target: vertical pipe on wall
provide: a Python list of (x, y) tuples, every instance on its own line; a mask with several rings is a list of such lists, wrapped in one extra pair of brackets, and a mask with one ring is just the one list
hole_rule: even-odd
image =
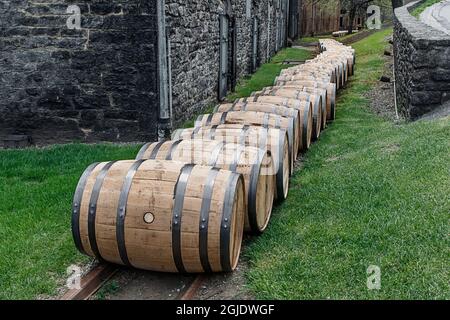
[(171, 119), (169, 96), (169, 81), (167, 45), (167, 39), (165, 17), (165, 0), (159, 0), (157, 3), (158, 35), (158, 81), (159, 103), (158, 135), (159, 140), (165, 139), (170, 136), (171, 126), (170, 127)]
[(173, 105), (172, 84), (172, 61), (171, 48), (171, 44), (169, 34), (169, 30), (167, 27), (166, 31), (167, 45), (167, 54), (168, 74), (168, 100), (169, 104), (170, 120), (170, 129), (174, 128), (173, 127), (173, 116), (172, 118), (173, 112)]
[(271, 22), (271, 5), (270, 0), (268, 2), (268, 10), (267, 8), (268, 16), (268, 24), (267, 41), (266, 59), (267, 62), (269, 60), (270, 56), (270, 46)]

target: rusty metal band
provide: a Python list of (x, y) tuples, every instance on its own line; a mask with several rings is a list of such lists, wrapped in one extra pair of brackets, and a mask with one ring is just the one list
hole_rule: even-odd
[(172, 216), (172, 250), (174, 262), (178, 271), (181, 273), (187, 273), (185, 268), (182, 260), (181, 239), (181, 231), (182, 217), (185, 195), (186, 190), (189, 178), (195, 165), (193, 164), (186, 164), (181, 170), (178, 180), (175, 186), (174, 195), (174, 202)]
[(294, 149), (293, 144), (294, 146), (294, 138), (293, 121), (294, 121), (292, 118), (290, 122), (289, 120), (289, 126), (288, 124), (287, 132), (289, 140), (288, 142), (289, 146), (289, 155), (293, 162), (294, 157), (293, 156)]
[(256, 207), (257, 201), (257, 194), (258, 182), (260, 175), (261, 168), (262, 162), (266, 153), (267, 153), (266, 149), (259, 149), (258, 156), (256, 163), (252, 165), (250, 176), (250, 181), (248, 195), (249, 224), (253, 234), (257, 235), (262, 234), (259, 225), (258, 227), (258, 222), (257, 217), (258, 219), (257, 205)]
[(89, 240), (92, 252), (98, 260), (103, 261), (103, 260), (99, 251), (96, 238), (96, 226), (95, 224), (96, 220), (97, 204), (100, 192), (104, 181), (109, 170), (117, 161), (113, 161), (105, 164), (99, 173), (94, 184), (91, 195), (89, 203), (88, 220), (88, 230)]
[(211, 127), (208, 134), (208, 139), (211, 140), (215, 140), (215, 137), (216, 131), (218, 127), (218, 125), (215, 125)]
[[(278, 145), (279, 151), (278, 166), (276, 176), (276, 187), (277, 191), (278, 199), (282, 199), (284, 195), (284, 167), (283, 169), (284, 163), (284, 142), (286, 138), (286, 131), (282, 130), (280, 130), (279, 137), (279, 147)], [(291, 171), (290, 168), (291, 168), (290, 163), (291, 159), (289, 159), (289, 171)]]
[(196, 126), (192, 132), (191, 137), (191, 139), (194, 139), (199, 132), (202, 128), (201, 126)]
[(150, 146), (151, 146), (152, 142), (150, 142), (145, 144), (144, 144), (139, 151), (136, 157), (136, 160), (140, 160), (143, 159), (144, 156), (146, 151), (147, 151)]
[(139, 168), (146, 160), (137, 160), (129, 169), (125, 178), (121, 189), (117, 211), (116, 224), (116, 234), (118, 249), (123, 264), (128, 266), (132, 266), (129, 260), (125, 242), (125, 221), (128, 199), (129, 193), (132, 185), (133, 179), (136, 173)]
[(222, 270), (226, 272), (231, 272), (232, 268), (230, 256), (231, 230), (232, 216), (233, 212), (234, 200), (238, 182), (242, 175), (235, 173), (231, 173), (226, 191), (225, 196), (223, 207), (223, 212), (220, 230), (220, 259)]
[(212, 118), (213, 120), (214, 113), (210, 113), (212, 114), (209, 114), (206, 121), (205, 126), (210, 126), (211, 124)]
[(228, 112), (223, 112), (225, 113), (222, 113), (220, 121), (220, 125), (221, 123), (222, 125), (226, 123), (227, 115), (228, 117)]
[(173, 156), (173, 153), (179, 145), (183, 140), (178, 140), (174, 142), (172, 143), (174, 144), (172, 144), (166, 157), (165, 160), (172, 160)]
[(167, 141), (163, 140), (161, 141), (156, 144), (149, 157), (149, 159), (153, 160), (156, 159), (156, 158), (161, 147), (161, 146)]
[(303, 121), (302, 128), (303, 126), (302, 139), (303, 139), (302, 143), (305, 150), (308, 148), (308, 127), (310, 111), (310, 104), (308, 104), (307, 107), (303, 108), (305, 109), (303, 113)]
[(195, 128), (200, 127), (204, 126), (203, 125), (202, 121), (203, 122), (204, 115), (199, 115), (196, 120), (195, 123)]
[(93, 170), (97, 167), (99, 163), (94, 163), (87, 167), (87, 168), (83, 173), (78, 182), (74, 196), (72, 206), (72, 213), (71, 226), (73, 238), (75, 245), (80, 252), (86, 254), (86, 252), (83, 247), (81, 239), (80, 228), (80, 213), (83, 194), (86, 186), (87, 181)]
[(216, 168), (212, 168), (209, 173), (204, 188), (201, 207), (200, 213), (199, 230), (199, 250), (200, 260), (204, 271), (209, 273), (213, 271), (212, 270), (209, 260), (208, 253), (208, 236), (209, 216), (211, 205), (213, 192), (215, 181), (220, 169)]

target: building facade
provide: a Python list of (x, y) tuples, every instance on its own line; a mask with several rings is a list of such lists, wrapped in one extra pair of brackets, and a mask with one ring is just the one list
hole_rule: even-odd
[(37, 144), (75, 141), (144, 141), (157, 139), (159, 134), (167, 134), (171, 124), (176, 126), (207, 107), (223, 99), (240, 78), (252, 72), (287, 44), (289, 33), (296, 33), (293, 24), (295, 13), (291, 6), (298, 7), (297, 2), (290, 0), (157, 0), (33, 0), (16, 0), (0, 2), (0, 140), (11, 135), (29, 136)]
[[(348, 29), (349, 21), (349, 16), (347, 10), (341, 5), (341, 1), (337, 0), (324, 1), (310, 0), (302, 0), (299, 4), (300, 17), (299, 24), (300, 35), (304, 37), (327, 34), (337, 31)], [(363, 27), (366, 19), (366, 14), (358, 14), (355, 18), (353, 23), (354, 29), (361, 28)]]

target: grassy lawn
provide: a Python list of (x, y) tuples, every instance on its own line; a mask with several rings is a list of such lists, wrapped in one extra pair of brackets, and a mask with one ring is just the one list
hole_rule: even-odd
[(429, 7), (433, 5), (442, 1), (443, 0), (426, 0), (426, 1), (413, 10), (411, 13), (414, 17), (419, 18), (420, 14), (426, 10)]
[(272, 58), (270, 62), (263, 65), (258, 69), (256, 73), (251, 76), (240, 81), (235, 90), (236, 91), (232, 93), (226, 98), (230, 101), (233, 101), (239, 98), (250, 96), (252, 92), (261, 90), (262, 88), (273, 85), (275, 77), (279, 75), (282, 70), (291, 66), (282, 63), (288, 60), (303, 61), (311, 58), (312, 54), (310, 51), (293, 48), (286, 48), (281, 50), (277, 55)]
[(74, 144), (40, 149), (14, 150), (0, 150), (0, 299), (32, 299), (40, 295), (54, 295), (58, 286), (64, 285), (66, 268), (74, 263), (87, 262), (88, 258), (78, 253), (74, 246), (70, 229), (70, 218), (73, 193), (79, 178), (84, 169), (92, 162), (135, 158), (139, 145), (86, 145)]
[[(294, 175), (288, 200), (276, 209), (267, 233), (254, 241), (246, 251), (251, 263), (247, 276), (249, 288), (259, 299), (449, 299), (448, 269), (449, 243), (448, 233), (450, 205), (448, 194), (450, 189), (449, 164), (450, 118), (426, 122), (395, 124), (372, 114), (368, 108), (368, 102), (363, 96), (380, 77), (383, 66), (384, 38), (393, 31), (387, 30), (375, 34), (353, 45), (358, 55), (356, 73), (348, 87), (341, 94), (338, 102), (337, 119), (326, 131), (306, 155), (303, 168)], [(381, 267), (381, 290), (367, 290), (367, 271), (370, 264)]]
[(370, 31), (367, 29), (363, 29), (359, 31), (360, 32), (345, 35), (340, 37), (333, 37), (331, 33), (327, 35), (323, 35), (316, 37), (303, 37), (298, 39), (295, 43), (295, 45), (301, 45), (299, 46), (306, 45), (312, 43), (318, 42), (322, 39), (333, 39), (339, 42), (343, 42), (349, 40), (350, 40), (355, 37), (356, 38), (360, 37), (362, 33), (366, 33)]

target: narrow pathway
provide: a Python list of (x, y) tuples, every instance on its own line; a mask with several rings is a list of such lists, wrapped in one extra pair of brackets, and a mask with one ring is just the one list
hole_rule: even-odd
[(427, 8), (420, 16), (420, 20), (426, 24), (449, 35), (450, 35), (450, 0), (446, 0), (441, 2)]

